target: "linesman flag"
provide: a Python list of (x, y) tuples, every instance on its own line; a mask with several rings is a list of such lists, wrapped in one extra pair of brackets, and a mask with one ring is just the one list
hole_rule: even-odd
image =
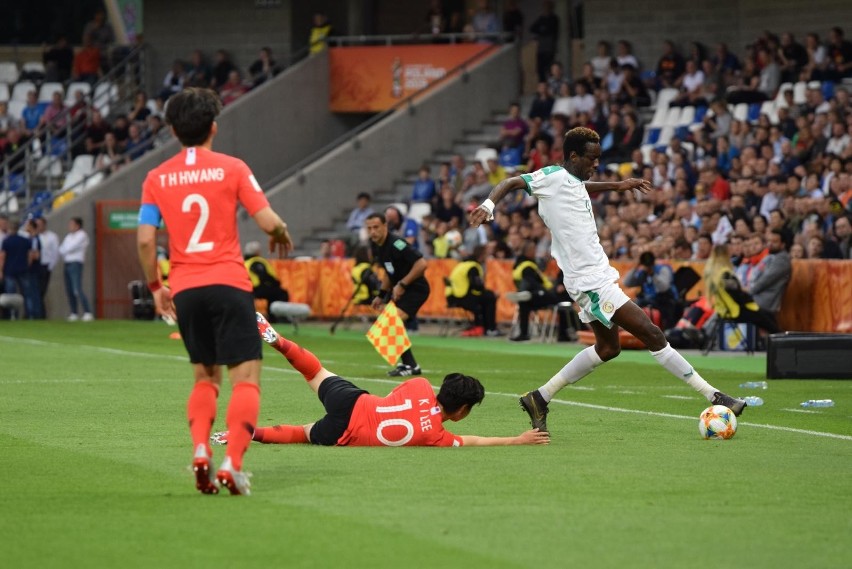
[(401, 355), (412, 346), (406, 331), (404, 323), (394, 303), (390, 301), (366, 334), (366, 336), (378, 352), (390, 365), (396, 365)]

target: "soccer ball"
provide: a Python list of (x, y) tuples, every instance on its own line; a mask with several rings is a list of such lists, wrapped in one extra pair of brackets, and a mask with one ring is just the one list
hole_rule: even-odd
[(448, 244), (450, 249), (455, 249), (459, 247), (462, 243), (463, 238), (461, 233), (457, 230), (454, 229), (449, 231), (445, 234), (445, 238)]
[(737, 429), (737, 421), (734, 412), (727, 407), (720, 405), (714, 405), (706, 409), (701, 413), (698, 426), (700, 435), (705, 439), (729, 439), (733, 437)]

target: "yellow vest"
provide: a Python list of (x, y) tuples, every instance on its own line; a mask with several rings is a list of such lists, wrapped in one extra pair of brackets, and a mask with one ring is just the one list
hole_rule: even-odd
[(170, 268), (170, 263), (169, 259), (165, 258), (160, 258), (158, 262), (158, 266), (160, 274), (160, 279), (163, 285), (164, 286), (168, 287), (168, 280)]
[(732, 275), (729, 270), (725, 270), (711, 276), (708, 285), (710, 295), (713, 300), (713, 308), (718, 315), (723, 318), (735, 319), (739, 317), (742, 308), (755, 312), (759, 310), (758, 305), (752, 301), (741, 306), (731, 295), (724, 285), (724, 277)]
[(260, 279), (250, 268), (252, 264), (260, 262), (259, 263), (263, 264), (268, 274), (274, 277), (277, 277), (276, 272), (269, 261), (260, 256), (247, 259), (245, 263), (251, 282), (253, 288), (257, 288), (260, 284)]
[[(445, 295), (457, 298), (462, 298), (466, 296), (470, 289), (470, 281), (468, 277), (469, 271), (475, 268), (481, 277), (485, 274), (482, 267), (477, 261), (465, 261), (456, 265), (451, 272), (448, 278), (448, 284), (445, 288)], [(471, 294), (480, 295), (481, 291), (471, 291)]]
[(327, 24), (320, 27), (312, 27), (310, 35), (310, 53), (315, 54), (321, 52), (326, 49), (327, 45), (326, 44), (325, 39), (329, 34), (331, 30), (331, 24)]
[(553, 283), (543, 274), (537, 264), (530, 260), (525, 260), (513, 268), (512, 276), (517, 288), (518, 288), (523, 280), (523, 272), (528, 268), (532, 268), (540, 278), (544, 290), (549, 290), (553, 287)]
[(370, 263), (365, 262), (355, 265), (351, 271), (351, 278), (357, 289), (353, 297), (353, 303), (361, 303), (371, 297), (371, 292), (368, 285), (362, 282), (363, 273), (372, 267)]

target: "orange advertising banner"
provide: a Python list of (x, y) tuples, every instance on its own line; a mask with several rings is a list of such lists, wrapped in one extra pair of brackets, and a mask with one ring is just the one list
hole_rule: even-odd
[(449, 45), (338, 47), (329, 49), (330, 67), (330, 109), (334, 112), (377, 112), (387, 110), (404, 98), (436, 81), (464, 62), (493, 50), (494, 46), (483, 44), (455, 44)]

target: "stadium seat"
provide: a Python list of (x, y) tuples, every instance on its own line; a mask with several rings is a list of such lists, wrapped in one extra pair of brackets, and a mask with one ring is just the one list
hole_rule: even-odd
[(668, 109), (664, 123), (662, 126), (667, 127), (675, 127), (679, 125), (680, 118), (682, 114), (682, 107), (672, 107)]
[[(87, 175), (71, 170), (66, 176), (62, 186), (63, 191), (82, 189), (82, 183)], [(63, 197), (62, 195), (57, 200)], [(53, 204), (56, 208), (56, 203)]]
[(661, 129), (659, 137), (656, 143), (655, 142), (655, 147), (659, 149), (665, 150), (674, 135), (675, 130), (673, 126), (665, 126)]
[(732, 114), (734, 120), (738, 121), (743, 122), (747, 121), (748, 117), (748, 103), (740, 103), (735, 106)]
[(793, 85), (793, 102), (798, 105), (806, 104), (807, 82), (801, 81)]
[(58, 209), (68, 202), (75, 198), (76, 195), (74, 191), (66, 191), (54, 199), (52, 205), (52, 209), (54, 210)]
[(97, 84), (94, 89), (93, 104), (98, 105), (104, 103), (110, 103), (118, 100), (118, 90), (117, 86), (108, 81), (105, 81)]
[(669, 106), (671, 102), (678, 94), (678, 90), (673, 88), (667, 88), (660, 90), (657, 96), (655, 111), (649, 126), (656, 127), (663, 126), (669, 110)]
[(0, 81), (9, 84), (13, 84), (18, 81), (19, 74), (17, 64), (15, 62), (0, 62)]
[(660, 126), (655, 128), (648, 128), (646, 131), (645, 139), (644, 143), (653, 147), (659, 139), (661, 130)]
[(29, 208), (29, 214), (35, 217), (41, 217), (45, 214), (50, 212), (51, 208), (52, 196), (51, 192), (45, 191), (41, 191), (36, 193), (31, 202)]
[(760, 110), (760, 114), (764, 114), (768, 116), (769, 119), (772, 124), (778, 124), (778, 116), (775, 101), (765, 101), (761, 106)]
[(823, 98), (827, 101), (833, 98), (834, 95), (835, 85), (832, 81), (824, 81), (821, 86), (822, 90)]
[(22, 116), (22, 112), (26, 105), (25, 101), (15, 100), (8, 100), (8, 114), (12, 117), (20, 120)]
[(41, 102), (51, 102), (54, 92), (59, 92), (64, 98), (64, 88), (61, 82), (46, 82), (41, 85), (39, 91), (38, 100)]
[(84, 154), (76, 156), (69, 171), (69, 174), (73, 172), (85, 176), (90, 174), (94, 169), (94, 162), (95, 158), (93, 155)]
[(688, 126), (695, 122), (695, 116), (696, 108), (693, 106), (687, 106), (682, 108), (682, 111), (677, 123), (676, 126)]
[(82, 188), (82, 191), (88, 191), (100, 184), (104, 180), (106, 176), (103, 172), (95, 172), (89, 176), (85, 178)]
[(753, 103), (748, 105), (747, 114), (747, 118), (750, 123), (756, 123), (760, 117), (762, 105), (761, 103)]
[(44, 76), (46, 72), (45, 66), (42, 62), (38, 61), (29, 61), (22, 64), (21, 71), (22, 74), (34, 74)]
[(79, 90), (83, 91), (84, 95), (88, 95), (91, 93), (92, 89), (90, 84), (86, 82), (73, 82), (69, 84), (66, 94), (66, 98), (65, 101), (66, 105), (72, 105), (75, 101), (75, 92)]
[(26, 101), (27, 93), (31, 91), (37, 91), (35, 84), (29, 81), (22, 81), (15, 84), (12, 91), (12, 95), (10, 100), (22, 101), (24, 102)]
[(708, 111), (708, 106), (699, 106), (695, 108), (695, 113), (693, 119), (693, 124), (702, 122)]
[(494, 149), (489, 147), (485, 147), (487, 148), (482, 148), (476, 151), (474, 159), (480, 162), (487, 170), (487, 159), (493, 159), (498, 160), (499, 158), (498, 152)]
[(10, 98), (10, 92), (8, 84), (4, 82), (0, 82), (0, 102), (8, 102)]
[(420, 224), (425, 216), (431, 214), (431, 205), (428, 203), (412, 203), (410, 209), (408, 213), (408, 217), (413, 220)]
[(62, 175), (62, 166), (61, 161), (53, 156), (45, 156), (38, 160), (36, 168), (36, 176), (46, 176), (57, 177)]

